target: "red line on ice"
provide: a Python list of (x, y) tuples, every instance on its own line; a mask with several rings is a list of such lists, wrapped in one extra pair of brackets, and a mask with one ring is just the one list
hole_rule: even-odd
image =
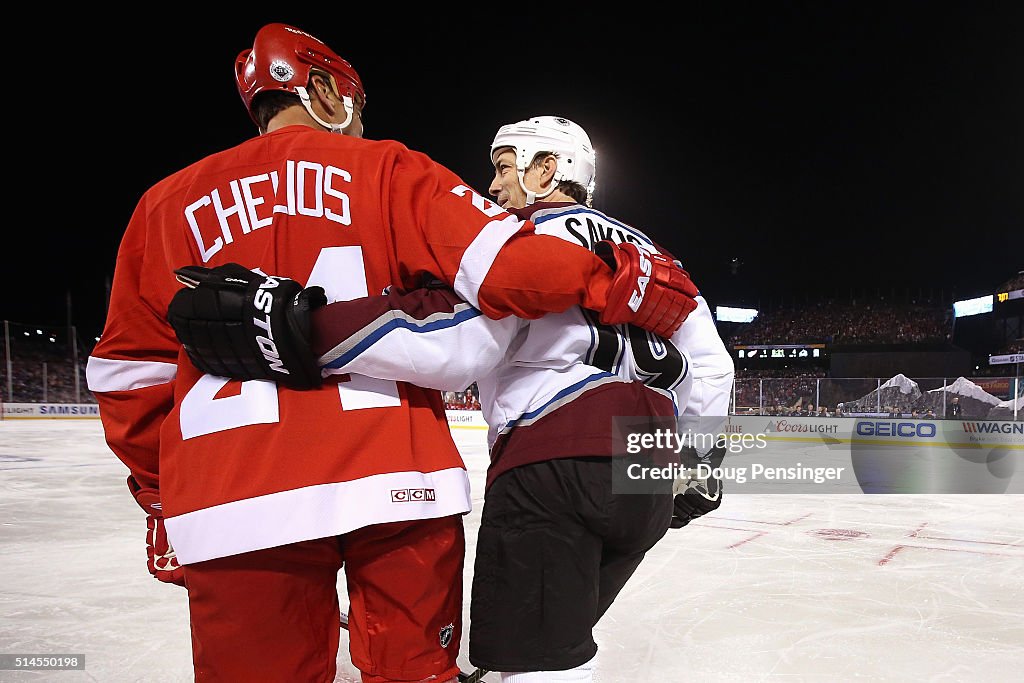
[(720, 519), (724, 520), (745, 522), (759, 524), (763, 524), (781, 526), (787, 526), (807, 518), (811, 516), (811, 513), (807, 513), (801, 516), (784, 522), (772, 521), (766, 521), (738, 518), (732, 518), (715, 515), (714, 519)]
[(754, 535), (748, 538), (728, 546), (727, 549), (732, 549), (749, 542), (754, 540), (766, 534), (766, 532), (759, 532)]

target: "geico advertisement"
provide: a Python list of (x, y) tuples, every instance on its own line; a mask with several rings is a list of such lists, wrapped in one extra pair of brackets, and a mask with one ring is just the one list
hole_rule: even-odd
[(723, 426), (724, 433), (763, 435), (767, 441), (778, 443), (812, 443), (816, 442), (871, 443), (888, 445), (947, 444), (952, 446), (989, 445), (1006, 445), (1024, 449), (1024, 422), (968, 420), (928, 420), (897, 418), (814, 418), (750, 416), (729, 416)]
[(899, 445), (904, 443), (921, 444), (943, 444), (955, 447), (984, 446), (1009, 446), (1013, 448), (1024, 448), (1024, 422), (943, 420), (937, 421), (897, 419), (858, 419), (854, 425), (852, 439), (853, 443), (884, 443), (890, 445)]

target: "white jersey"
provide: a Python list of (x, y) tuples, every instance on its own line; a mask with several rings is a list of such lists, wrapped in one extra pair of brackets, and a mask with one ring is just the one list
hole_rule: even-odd
[[(682, 415), (727, 416), (729, 395), (734, 374), (734, 363), (717, 330), (710, 308), (703, 296), (697, 296), (698, 307), (687, 317), (685, 324), (669, 340), (678, 348), (685, 350), (692, 362), (691, 375), (693, 387), (688, 400), (683, 402)], [(580, 205), (541, 205), (528, 214), (535, 223), (537, 232), (576, 242), (592, 251), (597, 241), (608, 239), (617, 243), (631, 242), (652, 252), (670, 255), (641, 231), (593, 209)], [(517, 212), (521, 217), (525, 217), (523, 212)]]
[[(616, 417), (726, 414), (733, 367), (704, 299), (669, 341), (630, 325), (602, 326), (592, 312), (579, 308), (530, 320), (515, 318), (491, 320), (447, 289), (423, 289), (334, 304), (314, 313), (314, 350), (320, 353), (325, 374), (353, 373), (408, 382), (441, 390), (462, 390), (476, 381), (493, 461), (488, 481), (513, 466), (553, 458), (612, 454), (612, 421)], [(629, 241), (651, 251), (662, 251), (644, 234), (597, 211), (577, 204), (539, 204), (529, 208), (537, 230), (591, 248), (599, 240)]]

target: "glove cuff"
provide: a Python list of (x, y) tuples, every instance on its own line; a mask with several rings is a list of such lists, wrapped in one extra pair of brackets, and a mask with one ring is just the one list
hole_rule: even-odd
[(154, 488), (142, 488), (132, 476), (128, 476), (128, 485), (138, 505), (149, 515), (162, 518), (163, 514), (159, 491)]

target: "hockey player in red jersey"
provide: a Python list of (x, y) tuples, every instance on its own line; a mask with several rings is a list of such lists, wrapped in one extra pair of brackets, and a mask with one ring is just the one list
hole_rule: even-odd
[[(108, 445), (129, 470), (129, 488), (146, 513), (149, 569), (157, 579), (187, 586), (196, 681), (332, 681), (339, 640), (338, 571), (344, 566), (350, 603), (351, 657), (366, 681), (443, 681), (456, 676), (461, 627), (464, 548), (462, 517), (471, 507), (465, 467), (451, 439), (438, 393), (400, 382), (358, 376), (302, 393), (271, 382), (237, 382), (198, 371), (190, 362), (164, 316), (179, 286), (172, 273), (184, 265), (240, 263), (283, 277), (262, 278), (252, 286), (257, 300), (286, 290), (294, 279), (317, 287), (322, 301), (301, 294), (293, 310), (379, 293), (387, 286), (415, 287), (424, 272), (436, 275), (487, 316), (534, 318), (580, 304), (611, 322), (637, 321), (654, 329), (677, 329), (694, 305), (688, 279), (672, 271), (645, 272), (636, 252), (618, 250), (614, 269), (592, 254), (545, 235), (473, 191), (448, 169), (397, 142), (362, 140), (363, 85), (352, 66), (319, 40), (292, 25), (268, 24), (234, 64), (239, 93), (261, 135), (183, 168), (154, 185), (140, 198), (119, 247), (105, 329), (88, 362), (88, 382), (97, 399)], [(277, 373), (289, 359), (279, 316), (267, 314), (250, 338)], [(650, 276), (646, 295), (637, 300), (638, 283)], [(294, 366), (292, 382), (312, 381)], [(514, 264), (534, 263), (528, 272)]]
[[(335, 303), (311, 312), (310, 347), (302, 365), (320, 364), (326, 374), (348, 373), (408, 381), (440, 389), (460, 389), (478, 381), (491, 455), (475, 569), (471, 610), (470, 659), (478, 667), (503, 672), (503, 681), (589, 681), (596, 647), (591, 630), (656, 541), (674, 524), (671, 482), (665, 482), (664, 496), (616, 495), (611, 489), (612, 419), (617, 416), (725, 415), (733, 367), (703, 298), (682, 328), (666, 341), (633, 327), (605, 325), (579, 306), (531, 321), (513, 318), (491, 321), (438, 280), (432, 286), (405, 291), (396, 286), (383, 295)], [(589, 139), (581, 128), (563, 118), (538, 117), (501, 128), (493, 146), (496, 175), (491, 191), (506, 208), (533, 220), (538, 231), (587, 248), (609, 249), (601, 237), (638, 244), (655, 259), (660, 249), (639, 230), (588, 207), (596, 165)], [(262, 376), (247, 369), (262, 364), (252, 345), (236, 346), (221, 323), (228, 318), (219, 302), (232, 300), (241, 286), (225, 282), (225, 270), (196, 272), (198, 289), (181, 291), (172, 304), (171, 321), (198, 367), (248, 380)], [(237, 360), (252, 356), (252, 363), (242, 367)], [(252, 279), (241, 270), (238, 280)], [(704, 501), (710, 510), (719, 502)]]

